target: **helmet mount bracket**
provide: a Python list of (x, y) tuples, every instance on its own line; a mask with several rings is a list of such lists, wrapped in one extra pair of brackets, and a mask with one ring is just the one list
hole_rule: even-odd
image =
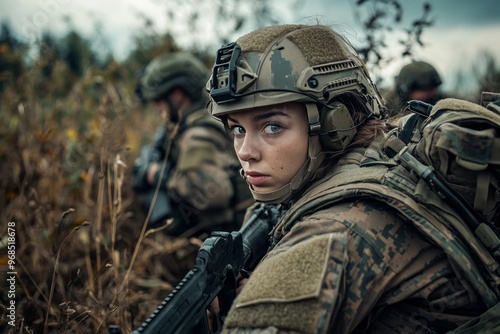
[(232, 42), (220, 48), (217, 52), (215, 63), (213, 69), (210, 94), (217, 103), (221, 103), (230, 102), (235, 100), (237, 73), (236, 62), (241, 53), (241, 49), (239, 45), (234, 42)]

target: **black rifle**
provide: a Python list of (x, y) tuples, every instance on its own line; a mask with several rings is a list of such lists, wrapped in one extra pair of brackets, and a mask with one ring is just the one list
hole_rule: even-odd
[[(212, 302), (223, 290), (234, 291), (237, 285), (236, 278), (242, 269), (251, 271), (267, 252), (269, 247), (269, 234), (272, 229), (279, 219), (280, 213), (278, 206), (260, 204), (254, 210), (252, 215), (239, 231), (229, 232), (212, 232), (211, 236), (205, 240), (198, 252), (195, 265), (169, 295), (140, 327), (131, 333), (161, 333), (165, 334), (182, 333), (214, 333), (208, 324), (207, 309)], [(223, 303), (217, 321), (217, 331), (220, 331), (223, 320), (235, 295), (228, 299), (219, 298), (219, 303)]]

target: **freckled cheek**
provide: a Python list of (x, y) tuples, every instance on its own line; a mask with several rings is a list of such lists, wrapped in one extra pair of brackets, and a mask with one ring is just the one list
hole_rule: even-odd
[(275, 162), (273, 170), (278, 170), (282, 171), (285, 170), (291, 166), (292, 166), (295, 159), (295, 154), (296, 149), (292, 146), (287, 146), (280, 150), (278, 150), (274, 151), (272, 155), (273, 157), (274, 162)]

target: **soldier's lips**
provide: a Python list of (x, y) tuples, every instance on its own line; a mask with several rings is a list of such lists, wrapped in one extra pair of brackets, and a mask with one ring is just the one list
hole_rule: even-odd
[(245, 172), (246, 180), (247, 182), (253, 186), (261, 186), (267, 182), (270, 178), (270, 176), (265, 174), (263, 174), (256, 172)]

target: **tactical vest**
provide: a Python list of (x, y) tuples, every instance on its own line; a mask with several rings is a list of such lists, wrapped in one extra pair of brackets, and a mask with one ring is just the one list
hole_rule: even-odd
[[(454, 263), (461, 268), (462, 273), (488, 308), (495, 308), (493, 319), (500, 314), (500, 270), (498, 261), (464, 222), (460, 215), (431, 190), (424, 180), (408, 172), (404, 167), (392, 162), (382, 161), (376, 161), (372, 159), (366, 164), (353, 164), (337, 166), (328, 180), (324, 180), (311, 190), (303, 195), (284, 216), (282, 221), (287, 222), (283, 229), (288, 230), (303, 217), (322, 209), (330, 207), (341, 201), (357, 200), (365, 198), (382, 202), (394, 209), (417, 228), (428, 239), (440, 246)], [(356, 153), (351, 153), (351, 157), (347, 156), (345, 161), (356, 159)], [(499, 326), (500, 319), (495, 326)], [(462, 333), (475, 333), (471, 331)]]
[[(348, 161), (358, 160), (358, 164), (338, 164), (331, 173), (330, 179), (323, 180), (300, 198), (284, 216), (282, 221), (287, 222), (283, 227), (285, 231), (306, 216), (344, 201), (366, 199), (378, 201), (390, 206), (415, 227), (429, 240), (441, 247), (448, 256), (460, 269), (460, 273), (467, 280), (489, 310), (479, 317), (456, 329), (453, 333), (489, 333), (500, 332), (500, 245), (493, 226), (483, 221), (472, 227), (469, 220), (475, 220), (476, 216), (446, 200), (432, 182), (439, 182), (441, 178), (429, 179), (429, 175), (433, 170), (412, 156), (399, 155), (397, 160), (381, 158), (361, 161), (353, 152), (342, 159)], [(457, 157), (461, 155), (460, 148), (448, 142), (449, 136), (456, 143), (464, 138), (454, 138), (454, 133), (466, 137), (476, 133), (450, 126), (440, 127), (446, 121), (433, 122), (431, 118), (427, 123), (427, 129), (420, 134), (428, 141), (421, 141), (420, 145), (413, 143), (415, 152), (429, 156), (431, 148), (439, 149), (441, 161), (446, 160), (443, 151), (452, 151)], [(469, 148), (463, 150), (468, 154), (466, 161), (456, 159), (464, 165), (475, 167), (473, 163), (480, 164), (476, 157), (485, 155)], [(487, 191), (486, 195), (481, 193), (471, 199), (471, 206), (478, 203), (480, 208), (490, 207), (488, 200), (483, 198), (492, 192)], [(485, 185), (497, 185), (493, 177), (486, 178), (479, 176), (477, 184), (477, 191), (481, 192)], [(497, 168), (497, 152), (493, 152), (490, 157), (485, 157), (486, 162)], [(439, 144), (430, 141), (431, 135), (437, 132), (443, 130)], [(461, 110), (454, 110), (448, 120), (463, 119), (463, 115), (457, 113)], [(408, 161), (403, 161), (410, 158), (421, 170), (408, 170)], [(442, 104), (433, 109), (435, 116), (444, 108)], [(404, 143), (392, 153), (403, 153), (405, 148)], [(496, 116), (492, 115), (493, 119), (490, 123), (499, 128)], [(486, 168), (476, 168), (475, 173), (485, 173)], [(496, 147), (496, 139), (485, 141)], [(439, 165), (440, 170), (447, 172), (445, 165)], [(444, 105), (458, 109), (452, 102)], [(493, 192), (493, 198), (498, 203), (498, 195)], [(471, 119), (478, 115), (465, 115)], [(465, 206), (470, 204), (466, 202), (461, 203)], [(479, 144), (480, 148), (487, 145)]]
[[(285, 215), (282, 221), (294, 222), (299, 221), (302, 217), (335, 204), (336, 202), (366, 198), (383, 202), (391, 206), (422, 232), (427, 237), (442, 248), (450, 258), (454, 260), (463, 270), (467, 278), (475, 288), (487, 306), (492, 306), (500, 300), (498, 289), (500, 282), (499, 264), (496, 260), (455, 211), (430, 189), (422, 179), (415, 180), (400, 166), (389, 167), (384, 164), (364, 167), (353, 165), (342, 166), (342, 170), (301, 197)], [(472, 255), (478, 256), (482, 263), (478, 265)]]

